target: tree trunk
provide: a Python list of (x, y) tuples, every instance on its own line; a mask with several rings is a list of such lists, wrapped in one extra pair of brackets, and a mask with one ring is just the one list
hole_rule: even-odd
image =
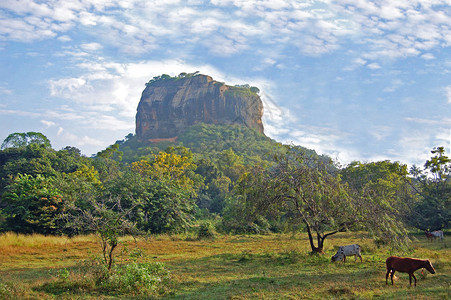
[(111, 245), (110, 252), (109, 250), (109, 255), (108, 270), (112, 270), (111, 269), (113, 262), (114, 257), (113, 256), (113, 252), (115, 248), (117, 245), (116, 241), (115, 243), (114, 241)]
[(317, 232), (317, 248), (314, 244), (313, 237), (310, 226), (304, 219), (304, 222), (306, 225), (308, 235), (310, 244), (312, 251), (311, 253), (313, 254), (318, 253), (323, 253), (323, 250), (324, 238), (322, 238)]

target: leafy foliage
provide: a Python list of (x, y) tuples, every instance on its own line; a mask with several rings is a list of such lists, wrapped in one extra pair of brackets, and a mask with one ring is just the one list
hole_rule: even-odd
[(368, 163), (353, 162), (347, 168), (343, 169), (341, 173), (345, 182), (349, 183), (353, 196), (357, 201), (358, 207), (361, 214), (364, 218), (364, 228), (368, 230), (383, 243), (389, 243), (395, 247), (404, 247), (408, 244), (406, 228), (407, 220), (410, 215), (410, 208), (413, 202), (412, 191), (410, 187), (410, 181), (407, 175), (407, 166), (397, 162), (381, 161), (380, 162)]
[(52, 186), (52, 180), (39, 174), (34, 177), (26, 174), (19, 174), (14, 179), (11, 184), (7, 186), (2, 198), (5, 205), (3, 212), (5, 219), (4, 229), (22, 233), (32, 233), (53, 234), (57, 233), (58, 227), (54, 218), (64, 210), (61, 193)]
[[(354, 162), (341, 170), (326, 156), (318, 156), (314, 151), (296, 146), (284, 146), (251, 129), (239, 126), (197, 124), (188, 128), (175, 142), (139, 143), (131, 133), (91, 158), (83, 157), (78, 149), (69, 147), (56, 151), (41, 143), (31, 143), (17, 147), (9, 147), (0, 151), (1, 198), (0, 203), (0, 225), (2, 230), (13, 230), (18, 232), (65, 233), (70, 235), (86, 232), (97, 232), (103, 242), (104, 260), (110, 265), (118, 237), (133, 229), (153, 233), (172, 233), (186, 231), (198, 220), (220, 220), (218, 230), (235, 233), (262, 233), (306, 229), (312, 251), (321, 251), (328, 236), (347, 230), (367, 230), (381, 242), (401, 246), (406, 244), (406, 226), (410, 224), (425, 230), (448, 228), (450, 218), (450, 162), (442, 147), (436, 148), (422, 170), (416, 167), (411, 170), (412, 179), (407, 176), (407, 166), (400, 163), (387, 161), (366, 163)], [(173, 80), (196, 74), (182, 74), (175, 78), (161, 78), (157, 80)], [(116, 217), (125, 227), (114, 227)], [(207, 234), (211, 230), (203, 224), (201, 229)], [(72, 218), (56, 218), (61, 213)], [(101, 229), (111, 227), (112, 231)]]
[[(78, 294), (81, 292), (88, 294), (92, 293), (96, 295), (101, 294), (115, 296), (121, 295), (150, 298), (162, 296), (168, 293), (172, 282), (171, 275), (164, 264), (159, 262), (139, 262), (136, 258), (130, 257), (132, 261), (125, 264), (117, 265), (113, 268), (108, 270), (101, 260), (94, 257), (86, 260), (77, 268), (69, 270), (65, 268), (60, 270), (53, 281), (44, 284), (36, 289), (55, 295), (60, 295), (72, 292)], [(2, 291), (0, 290), (0, 296)]]
[(89, 208), (84, 209), (73, 206), (68, 208), (63, 217), (69, 226), (80, 228), (82, 232), (96, 233), (100, 241), (103, 255), (104, 263), (110, 271), (114, 261), (114, 251), (119, 243), (119, 237), (128, 234), (132, 235), (137, 233), (135, 224), (129, 221), (128, 215), (130, 210), (122, 210), (120, 199), (105, 199), (99, 200), (95, 199), (91, 199)]
[(411, 169), (410, 172), (418, 183), (414, 188), (419, 198), (418, 202), (414, 206), (410, 222), (414, 226), (420, 229), (429, 231), (449, 228), (451, 217), (451, 159), (445, 155), (445, 151), (443, 147), (437, 147), (430, 152), (434, 155), (430, 160), (427, 160), (422, 171), (414, 165)]
[(9, 135), (3, 142), (1, 146), (2, 150), (9, 148), (18, 148), (27, 146), (31, 144), (35, 144), (42, 145), (47, 148), (51, 148), (51, 144), (49, 139), (41, 133), (35, 132), (29, 132), (25, 133), (14, 133)]
[[(294, 148), (287, 147), (287, 153), (276, 160), (277, 164), (272, 168), (258, 170), (253, 174), (248, 173), (246, 177), (241, 179), (236, 191), (246, 203), (245, 211), (255, 218), (265, 212), (269, 218), (282, 217), (287, 219), (294, 224), (303, 224), (307, 230), (311, 247), (313, 252), (322, 252), (324, 240), (329, 236), (341, 231), (345, 231), (357, 222), (355, 205), (345, 186), (341, 184), (340, 178), (328, 172), (329, 168), (319, 160), (312, 161), (308, 156)], [(314, 244), (313, 232), (316, 234), (317, 245)]]

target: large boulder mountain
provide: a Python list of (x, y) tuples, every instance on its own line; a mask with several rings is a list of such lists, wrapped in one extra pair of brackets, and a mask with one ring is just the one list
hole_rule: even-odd
[(214, 80), (209, 76), (195, 73), (189, 74), (183, 73), (176, 77), (165, 75), (155, 77), (147, 83), (140, 100), (137, 111), (136, 120), (136, 135), (138, 140), (145, 141), (175, 140), (180, 133), (190, 126), (199, 123), (230, 125), (235, 124), (243, 125), (263, 133), (262, 117), (263, 111), (263, 104), (257, 93), (258, 89), (247, 85), (241, 86), (229, 86)]

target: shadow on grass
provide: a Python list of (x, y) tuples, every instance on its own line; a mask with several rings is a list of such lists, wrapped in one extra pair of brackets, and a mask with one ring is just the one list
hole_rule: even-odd
[(170, 299), (252, 299), (256, 298), (275, 299), (291, 298), (298, 299), (306, 298), (311, 299), (368, 299), (376, 297), (383, 299), (401, 299), (405, 298), (424, 299), (446, 299), (449, 295), (450, 279), (447, 274), (434, 275), (426, 278), (418, 278), (418, 286), (414, 288), (408, 287), (408, 274), (398, 274), (399, 278), (394, 287), (385, 285), (385, 264), (377, 258), (361, 263), (348, 262), (344, 264), (330, 263), (328, 258), (300, 254), (278, 253), (260, 253), (254, 254), (249, 251), (244, 251), (240, 254), (222, 254), (191, 260), (174, 262), (170, 267), (177, 276), (177, 289), (174, 296), (168, 297)]
[[(364, 289), (371, 285), (378, 290), (383, 275), (381, 271), (370, 264), (366, 265), (358, 263), (338, 264), (331, 264), (328, 258), (297, 253), (293, 251), (280, 253), (264, 253), (254, 254), (244, 251), (240, 254), (221, 254), (204, 258), (174, 263), (171, 267), (175, 274), (179, 274), (178, 281), (178, 289), (175, 296), (170, 297), (170, 299), (201, 299), (254, 298), (276, 299), (293, 297), (298, 298), (302, 297), (324, 299), (324, 294), (332, 298), (355, 297), (358, 291), (354, 288)], [(374, 278), (375, 282), (368, 284), (368, 278)]]
[[(357, 293), (353, 284), (348, 283), (342, 284), (343, 277), (338, 274), (306, 274), (300, 273), (287, 276), (278, 276), (251, 274), (246, 275), (250, 278), (240, 279), (220, 279), (214, 283), (208, 282), (186, 282), (188, 288), (180, 290), (177, 294), (169, 299), (212, 299), (249, 298), (255, 298), (276, 299), (293, 297), (298, 298), (305, 297), (311, 299), (317, 298), (320, 299), (337, 297), (339, 298), (348, 297), (356, 297)], [(370, 271), (359, 271), (359, 276), (364, 278), (370, 275), (375, 275)], [(364, 285), (361, 282), (359, 289)]]

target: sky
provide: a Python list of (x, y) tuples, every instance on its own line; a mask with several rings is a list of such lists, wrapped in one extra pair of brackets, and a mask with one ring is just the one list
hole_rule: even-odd
[(42, 133), (49, 138), (54, 149), (59, 150), (67, 146), (77, 147), (88, 157), (135, 132), (136, 109), (146, 82), (158, 75), (200, 72), (229, 85), (248, 84), (259, 88), (264, 107), (263, 123), (266, 135), (279, 142), (303, 146), (329, 156), (344, 166), (353, 161), (368, 162), (386, 160), (421, 166), (429, 158), (434, 147), (444, 146), (449, 157), (451, 141), (451, 0), (314, 0), (302, 1), (280, 0), (157, 0), (0, 0), (0, 143), (11, 133), (33, 131)]

